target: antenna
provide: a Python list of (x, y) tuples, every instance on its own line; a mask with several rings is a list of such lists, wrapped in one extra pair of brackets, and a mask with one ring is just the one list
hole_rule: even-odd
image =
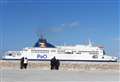
[(89, 40), (88, 46), (92, 46), (92, 43), (90, 39)]
[(37, 37), (42, 38), (45, 38), (42, 36), (46, 34), (45, 33), (44, 30), (43, 30), (39, 28), (37, 28), (35, 32), (35, 35), (36, 33)]
[(37, 37), (38, 37), (42, 39), (44, 39), (44, 34), (42, 33), (37, 32)]
[(66, 46), (66, 43), (64, 43), (63, 46)]
[(42, 33), (40, 38), (43, 39), (43, 35)]

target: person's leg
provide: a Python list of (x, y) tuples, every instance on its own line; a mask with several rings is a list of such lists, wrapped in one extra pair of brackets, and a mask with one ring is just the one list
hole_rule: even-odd
[(55, 69), (58, 70), (58, 65), (57, 66), (56, 64)]
[(23, 69), (22, 64), (20, 64), (20, 69)]
[(23, 69), (23, 64), (22, 62), (20, 68)]
[(24, 64), (24, 68), (26, 69), (27, 65), (28, 64)]
[(58, 70), (59, 70), (60, 62), (58, 60), (57, 69)]
[(59, 64), (57, 67), (57, 70), (59, 70)]
[(26, 63), (25, 69), (27, 69), (27, 65), (29, 64)]
[(59, 62), (60, 61), (56, 60), (55, 69), (58, 70), (59, 66)]
[(23, 68), (25, 69), (25, 64), (23, 64)]
[(54, 68), (53, 64), (52, 66), (51, 64), (51, 70), (55, 69)]

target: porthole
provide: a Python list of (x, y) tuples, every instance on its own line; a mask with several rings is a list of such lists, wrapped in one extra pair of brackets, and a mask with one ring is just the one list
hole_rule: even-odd
[(99, 57), (96, 55), (91, 56), (95, 59)]
[(104, 59), (104, 57), (101, 58)]

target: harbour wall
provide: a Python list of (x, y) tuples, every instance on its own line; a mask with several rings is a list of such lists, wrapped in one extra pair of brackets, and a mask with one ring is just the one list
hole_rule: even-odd
[[(75, 62), (69, 61), (71, 62), (67, 61), (60, 61), (60, 70), (73, 71), (105, 71), (103, 72), (108, 71), (114, 71), (119, 72), (120, 68), (120, 62), (80, 62), (76, 61), (78, 62), (73, 61)], [(28, 69), (35, 69), (46, 70), (50, 70), (50, 61), (29, 61), (28, 65)], [(18, 60), (15, 61), (11, 60), (13, 61), (9, 60), (0, 60), (0, 69), (20, 69), (20, 61)]]

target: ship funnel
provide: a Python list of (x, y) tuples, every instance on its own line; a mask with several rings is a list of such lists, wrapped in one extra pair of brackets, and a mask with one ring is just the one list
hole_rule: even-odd
[(43, 36), (42, 34), (41, 36), (35, 44), (34, 47), (47, 48), (55, 48), (55, 46), (47, 42), (47, 41)]

